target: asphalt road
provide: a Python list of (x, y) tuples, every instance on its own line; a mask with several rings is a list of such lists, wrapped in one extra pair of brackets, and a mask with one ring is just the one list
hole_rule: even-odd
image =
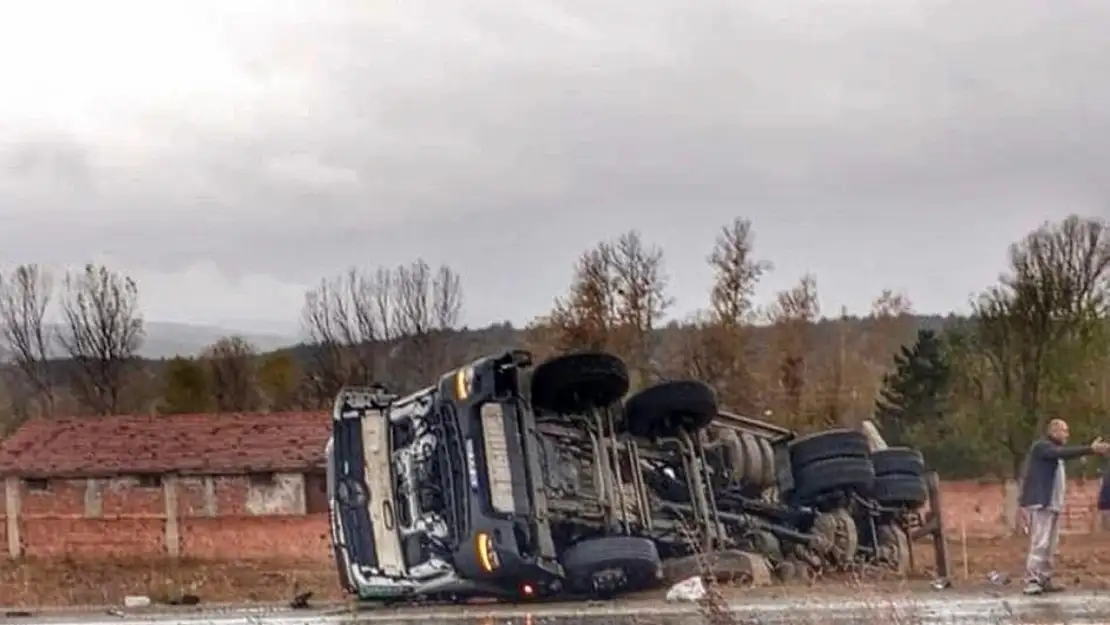
[[(656, 600), (586, 605), (491, 606), (363, 610), (355, 614), (339, 610), (295, 611), (224, 608), (189, 612), (141, 613), (120, 613), (92, 612), (3, 618), (4, 624), (25, 625), (344, 625), (367, 622), (381, 625), (452, 622), (467, 625), (672, 625), (701, 622), (696, 606), (664, 604)], [(965, 596), (942, 594), (874, 601), (823, 600), (813, 602), (778, 600), (738, 601), (732, 605), (738, 624), (774, 624), (817, 623), (824, 625), (892, 625), (897, 623), (969, 625), (973, 624), (1094, 623), (1110, 625), (1110, 595), (1071, 593), (1041, 598)]]

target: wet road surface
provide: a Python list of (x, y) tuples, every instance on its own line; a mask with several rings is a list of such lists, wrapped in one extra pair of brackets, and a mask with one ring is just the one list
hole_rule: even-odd
[[(361, 623), (380, 625), (451, 622), (465, 625), (674, 625), (703, 622), (697, 606), (667, 604), (655, 601), (584, 605), (484, 606), (429, 608), (366, 609), (355, 614), (345, 610), (301, 611), (218, 609), (194, 612), (116, 614), (94, 613), (4, 618), (2, 622), (20, 625), (346, 625)], [(970, 624), (1038, 623), (1097, 624), (1110, 625), (1110, 594), (1071, 593), (1064, 595), (1034, 598), (1020, 596), (994, 597), (936, 594), (863, 601), (837, 600), (778, 600), (736, 601), (731, 604), (737, 624), (776, 624), (817, 623), (824, 625)]]

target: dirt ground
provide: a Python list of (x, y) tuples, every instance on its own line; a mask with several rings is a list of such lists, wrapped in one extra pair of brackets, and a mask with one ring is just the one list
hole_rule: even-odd
[[(298, 593), (312, 591), (314, 601), (335, 601), (344, 598), (337, 585), (335, 568), (329, 563), (272, 562), (150, 561), (115, 562), (62, 560), (42, 561), (0, 561), (0, 606), (66, 606), (119, 604), (126, 595), (148, 595), (157, 602), (172, 602), (190, 594), (203, 603), (287, 602)], [(1024, 537), (989, 539), (971, 539), (967, 545), (966, 570), (962, 544), (950, 543), (953, 588), (963, 591), (1003, 594), (1019, 591), (1026, 541)], [(798, 582), (756, 589), (738, 587), (725, 592), (768, 597), (857, 595), (863, 587), (879, 593), (925, 592), (930, 588), (932, 561), (930, 544), (916, 543), (917, 571), (904, 580), (870, 574)], [(1092, 590), (1110, 590), (1110, 533), (1064, 536), (1057, 564), (1058, 579), (1069, 587)], [(996, 571), (1012, 580), (1010, 584), (993, 583), (987, 578)]]

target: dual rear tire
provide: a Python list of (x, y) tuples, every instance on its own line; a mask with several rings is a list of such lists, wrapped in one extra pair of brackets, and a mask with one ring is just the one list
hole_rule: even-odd
[(875, 470), (871, 461), (869, 444), (865, 436), (859, 431), (846, 429), (834, 429), (794, 439), (788, 447), (794, 484), (793, 497), (800, 505), (812, 505), (831, 494), (844, 491), (854, 492), (863, 496), (871, 495), (875, 484)]
[[(616, 356), (601, 352), (586, 352), (553, 358), (539, 365), (534, 371), (531, 382), (531, 402), (537, 410), (558, 415), (579, 415), (615, 404), (630, 390), (630, 377), (626, 364)], [(675, 436), (684, 430), (693, 433), (706, 427), (717, 415), (718, 407), (715, 393), (707, 384), (693, 380), (680, 380), (659, 383), (642, 390), (628, 398), (624, 404), (624, 415), (620, 427), (636, 437), (651, 439)]]

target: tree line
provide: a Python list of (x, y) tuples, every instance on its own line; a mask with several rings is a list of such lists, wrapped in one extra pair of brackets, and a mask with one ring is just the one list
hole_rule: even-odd
[(775, 267), (757, 253), (752, 223), (740, 217), (722, 227), (706, 250), (706, 266), (713, 279), (702, 310), (684, 319), (674, 319), (664, 250), (634, 230), (598, 243), (578, 257), (567, 292), (553, 299), (551, 310), (520, 329), (501, 323), (477, 331), (459, 327), (465, 301), (461, 276), (448, 266), (433, 267), (421, 259), (395, 267), (354, 268), (320, 281), (306, 293), (301, 319), (306, 343), (265, 354), (238, 335), (223, 338), (196, 356), (149, 362), (136, 357), (144, 337), (138, 286), (126, 275), (95, 265), (56, 278), (39, 266), (23, 265), (0, 276), (0, 338), (10, 360), (3, 379), (10, 425), (34, 415), (278, 411), (324, 408), (341, 385), (382, 382), (403, 393), (433, 382), (438, 373), (479, 354), (522, 343), (541, 357), (572, 350), (603, 349), (620, 354), (629, 364), (635, 388), (662, 379), (693, 376), (713, 384), (725, 406), (806, 431), (878, 418), (890, 440), (922, 447), (941, 471), (950, 475), (1013, 474), (1042, 422), (1053, 415), (1068, 418), (1077, 436), (1098, 435), (1110, 403), (1110, 235), (1106, 221), (1075, 216), (1039, 227), (1010, 246), (1006, 271), (973, 300), (970, 315), (927, 318), (915, 315), (908, 295), (880, 289), (867, 316), (821, 310), (817, 276), (808, 273), (767, 302), (755, 302), (756, 287)]

